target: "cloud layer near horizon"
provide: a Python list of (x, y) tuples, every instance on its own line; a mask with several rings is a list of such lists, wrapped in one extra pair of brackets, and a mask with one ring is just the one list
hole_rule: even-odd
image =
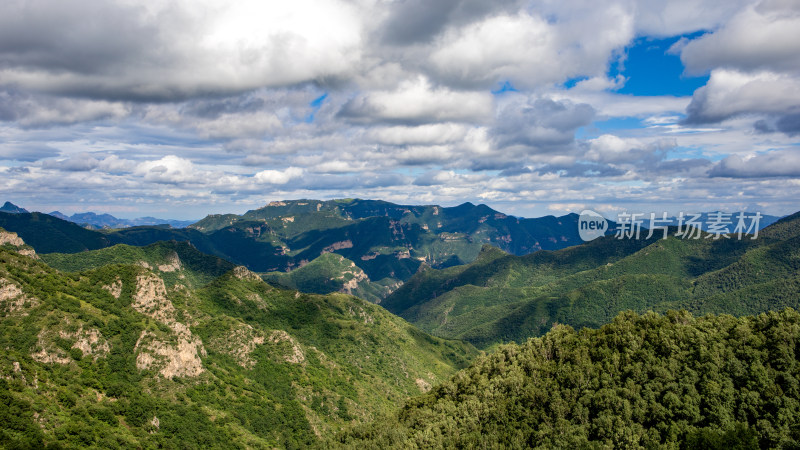
[[(320, 0), (287, 2), (161, 1), (155, 2), (12, 0), (0, 20), (0, 196), (31, 208), (169, 214), (175, 217), (197, 217), (207, 212), (242, 211), (279, 198), (369, 197), (412, 203), (484, 202), (509, 212), (528, 216), (591, 207), (606, 209), (666, 207), (757, 209), (772, 213), (792, 212), (800, 191), (800, 162), (797, 145), (800, 128), (800, 7), (789, 1), (679, 1), (662, 4), (632, 0), (555, 2), (549, 0), (484, 2), (476, 0), (419, 1)], [(609, 75), (611, 65), (625, 66), (628, 48), (640, 38), (677, 38), (669, 53), (679, 56), (687, 76), (708, 76), (708, 82), (690, 97), (619, 94), (626, 77)]]

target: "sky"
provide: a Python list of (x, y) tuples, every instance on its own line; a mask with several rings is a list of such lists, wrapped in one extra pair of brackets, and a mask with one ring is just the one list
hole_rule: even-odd
[(498, 0), (295, 0), (290, 2), (265, 0), (5, 0), (0, 18), (0, 200), (43, 212), (103, 212), (126, 218), (145, 216), (194, 220), (211, 213), (241, 213), (280, 199), (370, 198), (408, 204), (484, 203), (508, 214), (531, 217), (593, 209), (612, 217), (619, 211), (658, 212), (743, 210), (782, 215), (800, 210), (800, 1), (676, 0), (662, 3), (645, 0)]

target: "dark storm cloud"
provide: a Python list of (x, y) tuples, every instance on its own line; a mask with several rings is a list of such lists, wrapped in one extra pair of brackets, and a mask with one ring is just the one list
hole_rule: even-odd
[(779, 118), (776, 123), (777, 130), (791, 136), (794, 136), (800, 134), (800, 113), (795, 113), (793, 114), (789, 114)]
[(707, 159), (695, 158), (693, 159), (680, 159), (661, 161), (656, 164), (651, 170), (655, 172), (666, 174), (678, 174), (700, 169), (708, 168), (713, 163)]
[(522, 146), (545, 152), (559, 149), (574, 142), (576, 130), (580, 127), (590, 124), (596, 112), (589, 104), (574, 104), (568, 101), (556, 101), (548, 99), (538, 99), (531, 103), (516, 103), (506, 106), (499, 114), (491, 133), (500, 148), (515, 146)]
[(696, 125), (701, 125), (717, 123), (735, 115), (736, 113), (727, 111), (714, 113), (709, 111), (711, 109), (710, 105), (711, 101), (708, 94), (708, 85), (697, 90), (694, 94), (690, 103), (687, 107), (685, 119), (681, 123), (688, 126)]
[(511, 168), (508, 168), (500, 172), (499, 175), (503, 177), (515, 176), (520, 175), (533, 173), (534, 171), (527, 167), (515, 167)]
[(47, 158), (58, 156), (60, 153), (57, 149), (41, 144), (6, 144), (0, 143), (0, 160), (11, 160), (28, 162), (32, 162)]
[(122, 104), (91, 100), (66, 98), (24, 91), (14, 88), (5, 88), (0, 87), (0, 121), (13, 122), (23, 128), (46, 128), (58, 125), (71, 124), (123, 116), (129, 113), (130, 109)]
[(394, 3), (389, 18), (381, 28), (381, 41), (386, 44), (402, 46), (429, 41), (449, 26), (455, 26), (464, 25), (481, 18), (488, 14), (514, 10), (520, 2), (513, 0), (504, 0), (489, 2), (482, 0), (439, 0), (435, 1), (417, 0), (403, 0)]
[(154, 43), (158, 35), (158, 29), (141, 21), (145, 8), (121, 5), (101, 0), (69, 1), (50, 2), (33, 0), (21, 2), (15, 1), (5, 2), (0, 20), (0, 67), (14, 67), (39, 68), (54, 72), (69, 71), (86, 75), (107, 72), (124, 60), (141, 55), (145, 51), (152, 52)]
[(793, 150), (777, 150), (757, 155), (748, 159), (744, 159), (737, 155), (731, 155), (715, 164), (709, 172), (709, 176), (714, 177), (745, 178), (795, 177), (800, 177), (800, 151)]
[(77, 172), (88, 171), (97, 168), (101, 162), (86, 152), (78, 154), (72, 155), (62, 160), (46, 160), (42, 162), (42, 167), (46, 169), (56, 169), (71, 172)]
[[(375, 121), (374, 117), (379, 115), (382, 111), (379, 105), (370, 104), (364, 96), (349, 99), (340, 109), (337, 113), (337, 117), (353, 123), (360, 123), (367, 124)], [(418, 120), (413, 121), (414, 122), (422, 122)], [(408, 120), (399, 122), (409, 122)]]
[[(31, 91), (85, 98), (137, 102), (167, 102), (211, 95), (237, 94), (266, 86), (288, 86), (319, 80), (334, 79), (346, 72), (358, 61), (360, 32), (356, 12), (336, 2), (321, 2), (315, 11), (303, 10), (304, 19), (313, 18), (313, 14), (324, 15), (331, 25), (318, 33), (302, 26), (308, 22), (282, 10), (288, 20), (269, 15), (269, 5), (227, 5), (204, 2), (144, 2), (138, 5), (104, 0), (7, 1), (0, 16), (0, 84), (13, 85)], [(242, 26), (250, 17), (261, 16), (261, 20)], [(337, 34), (334, 39), (327, 39), (327, 33)]]
[(223, 99), (203, 100), (195, 100), (188, 102), (180, 109), (183, 113), (197, 117), (208, 119), (215, 119), (224, 114), (256, 112), (263, 109), (266, 104), (265, 100), (261, 98), (255, 98), (248, 96), (237, 96)]
[(22, 96), (19, 91), (12, 89), (0, 89), (0, 121), (15, 121), (19, 116), (19, 105), (18, 107), (19, 100)]
[(754, 128), (757, 132), (764, 133), (769, 133), (780, 132), (790, 136), (795, 136), (800, 134), (800, 113), (794, 113), (792, 114), (787, 114), (771, 120), (763, 119), (759, 120), (754, 123)]
[(501, 155), (486, 157), (478, 157), (470, 160), (468, 168), (473, 171), (477, 172), (482, 171), (488, 171), (499, 170), (504, 172), (507, 170), (513, 170), (520, 165), (520, 156), (515, 154), (513, 155)]
[(439, 171), (429, 171), (415, 178), (412, 184), (416, 186), (423, 186), (421, 187), (430, 186), (442, 185), (447, 184), (447, 182), (454, 177), (451, 173)]

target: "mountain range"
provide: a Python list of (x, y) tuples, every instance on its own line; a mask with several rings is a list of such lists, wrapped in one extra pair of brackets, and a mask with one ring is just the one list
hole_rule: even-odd
[[(420, 266), (445, 267), (471, 262), (478, 255), (483, 244), (491, 244), (511, 253), (523, 254), (540, 249), (559, 249), (582, 242), (578, 234), (576, 214), (527, 219), (508, 216), (483, 205), (464, 204), (454, 207), (400, 205), (376, 200), (345, 199), (328, 201), (302, 200), (274, 202), (241, 215), (211, 215), (184, 229), (156, 226), (133, 227), (115, 230), (88, 230), (52, 216), (39, 213), (0, 214), (0, 226), (16, 232), (40, 253), (70, 253), (99, 249), (118, 244), (141, 246), (165, 240), (187, 241), (200, 251), (220, 257), (256, 272), (283, 272), (301, 267), (328, 253), (335, 253), (355, 264), (367, 276), (357, 281), (371, 301), (378, 302), (419, 270)], [(289, 282), (289, 286), (315, 291), (312, 287)], [(285, 277), (272, 276), (275, 281), (289, 280)], [(309, 279), (294, 274), (290, 278)], [(327, 266), (324, 262), (315, 266)]]
[[(167, 225), (177, 228), (183, 228), (195, 222), (170, 219), (161, 219), (153, 217), (144, 217), (133, 219), (123, 219), (117, 218), (109, 214), (99, 214), (92, 212), (78, 213), (68, 216), (58, 211), (52, 211), (49, 215), (60, 219), (78, 224), (88, 229), (123, 228), (138, 226)], [(19, 214), (29, 213), (29, 211), (10, 202), (6, 201), (2, 207), (0, 207), (0, 212)]]
[[(749, 236), (681, 238), (671, 228), (668, 239), (620, 239), (613, 234), (577, 245), (577, 215), (527, 220), (488, 214), (485, 205), (405, 207), (375, 200), (278, 202), (240, 216), (209, 216), (185, 230), (160, 225), (96, 231), (41, 213), (0, 213), (0, 278), (0, 441), (11, 447), (219, 447), (234, 448), (367, 447), (606, 447), (765, 448), (797, 446), (799, 442), (800, 366), (794, 352), (800, 337), (800, 276), (800, 212), (786, 217)], [(533, 240), (553, 246), (528, 253), (521, 251)], [(240, 261), (267, 268), (256, 273)]]
[(665, 311), (669, 309), (685, 309), (694, 313), (756, 314), (785, 306), (800, 307), (800, 213), (795, 213), (761, 230), (756, 240), (749, 236), (714, 239), (688, 239), (675, 237), (674, 228), (667, 239), (660, 239), (658, 233), (650, 239), (619, 239), (607, 236), (582, 245), (551, 252), (542, 251), (523, 256), (510, 255), (492, 247), (484, 247), (477, 259), (470, 264), (442, 269), (427, 268), (420, 271), (380, 304), (435, 335), (466, 340), (482, 348), (504, 341), (522, 342), (529, 337), (542, 335), (556, 323), (596, 328), (609, 321), (621, 311)]
[(88, 228), (97, 229), (109, 228), (113, 229), (140, 226), (167, 225), (176, 228), (183, 228), (188, 226), (196, 221), (188, 220), (161, 219), (147, 216), (134, 219), (121, 219), (108, 214), (97, 214), (92, 212), (78, 213), (68, 216), (57, 211), (52, 211), (49, 215), (65, 220), (73, 222)]

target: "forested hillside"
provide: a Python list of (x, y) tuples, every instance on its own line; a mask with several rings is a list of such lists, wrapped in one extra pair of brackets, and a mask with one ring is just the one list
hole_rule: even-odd
[(800, 443), (800, 366), (796, 353), (800, 340), (800, 312), (788, 309), (739, 319), (728, 315), (693, 317), (690, 313), (670, 311), (664, 315), (624, 313), (599, 329), (575, 330), (567, 325), (557, 325), (541, 338), (533, 338), (521, 345), (504, 345), (425, 395), (412, 399), (393, 417), (339, 436), (337, 444), (352, 448), (692, 448), (703, 449), (796, 448)]
[[(213, 257), (200, 258), (187, 244), (168, 243), (144, 248), (117, 247), (87, 254), (53, 256), (59, 264), (82, 271), (65, 274), (42, 263), (15, 235), (4, 233), (0, 251), (0, 392), (0, 446), (11, 448), (67, 447), (138, 448), (297, 448), (311, 446), (350, 424), (368, 421), (391, 412), (408, 397), (426, 391), (466, 365), (478, 353), (471, 345), (432, 337), (377, 306), (345, 294), (311, 295), (272, 287), (242, 266), (230, 268)], [(121, 255), (143, 264), (114, 264)]]
[(667, 239), (619, 239), (609, 236), (578, 246), (552, 252), (542, 251), (519, 257), (488, 248), (471, 264), (438, 270), (429, 268), (420, 271), (382, 303), (386, 308), (436, 335), (464, 339), (484, 348), (503, 341), (523, 342), (527, 337), (542, 335), (555, 323), (569, 324), (577, 328), (585, 326), (596, 328), (608, 322), (621, 311), (630, 310), (641, 312), (650, 310), (685, 309), (697, 314), (712, 313), (753, 314), (787, 307), (800, 307), (800, 214), (793, 214), (764, 229), (755, 240), (745, 235), (743, 239), (684, 239), (671, 236)]

